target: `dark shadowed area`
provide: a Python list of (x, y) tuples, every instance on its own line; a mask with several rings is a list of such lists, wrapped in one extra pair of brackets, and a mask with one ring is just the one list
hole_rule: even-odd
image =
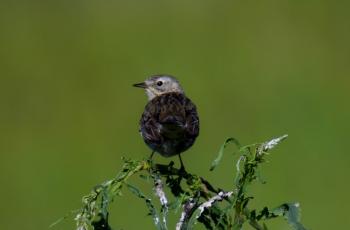
[[(302, 210), (302, 223), (311, 230), (346, 229), (350, 224), (347, 206), (350, 202), (349, 166), (350, 94), (350, 28), (350, 2), (337, 0), (303, 1), (272, 0), (262, 1), (167, 0), (131, 1), (5, 1), (0, 2), (0, 168), (1, 191), (0, 229), (23, 229), (30, 230), (47, 229), (49, 225), (70, 211), (81, 207), (81, 198), (95, 185), (114, 176), (121, 167), (123, 156), (135, 159), (141, 159), (151, 154), (138, 133), (138, 122), (147, 100), (143, 91), (130, 86), (152, 74), (165, 73), (177, 76), (189, 97), (197, 104), (201, 120), (201, 133), (194, 146), (182, 156), (187, 170), (202, 175), (223, 188), (230, 189), (235, 158), (227, 154), (215, 172), (209, 172), (210, 165), (225, 138), (232, 136), (247, 144), (263, 141), (288, 133), (290, 137), (274, 150), (261, 171), (267, 185), (256, 184), (250, 189), (255, 197), (251, 204), (258, 208), (276, 206), (286, 201), (300, 201)], [(115, 201), (111, 208), (111, 222), (115, 229), (155, 229), (143, 202), (125, 190), (125, 196)], [(280, 219), (267, 224), (273, 229), (290, 229), (284, 220)], [(73, 217), (52, 229), (74, 229)], [(173, 160), (178, 164), (178, 158), (165, 159), (156, 154), (154, 160), (163, 163)], [(139, 181), (137, 185), (152, 194), (151, 186)], [(171, 219), (173, 225), (177, 219)], [(235, 149), (230, 147), (228, 153)]]

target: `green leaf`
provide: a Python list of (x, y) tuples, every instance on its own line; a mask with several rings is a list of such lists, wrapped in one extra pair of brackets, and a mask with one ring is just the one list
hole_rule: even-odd
[(299, 203), (294, 203), (296, 204), (289, 204), (289, 210), (286, 214), (285, 216), (289, 224), (296, 230), (306, 230), (302, 224), (300, 222), (300, 214)]
[(266, 184), (267, 182), (266, 181), (262, 176), (259, 168), (256, 168), (255, 176), (256, 176), (257, 181), (261, 183), (262, 184)]
[(287, 221), (291, 227), (295, 230), (306, 230), (306, 229), (300, 222), (300, 214), (299, 203), (287, 203), (280, 206), (273, 210), (272, 211), (271, 213), (276, 216), (284, 216)]
[(124, 164), (122, 169), (115, 178), (104, 182), (94, 187), (88, 195), (83, 197), (83, 206), (79, 213), (77, 214), (75, 219), (77, 223), (78, 228), (80, 227), (86, 229), (93, 229), (93, 224), (98, 224), (100, 220), (104, 220), (107, 222), (102, 224), (108, 226), (108, 207), (113, 201), (115, 197), (121, 195), (121, 190), (126, 181), (132, 176), (138, 172), (146, 170), (150, 167), (146, 161), (138, 161), (132, 160), (124, 159)]
[(157, 211), (150, 198), (148, 198), (136, 187), (132, 185), (128, 184), (126, 184), (128, 189), (134, 194), (138, 197), (144, 200), (148, 209), (150, 214), (153, 218), (154, 223), (158, 230), (166, 230), (167, 228), (161, 220), (161, 219)]
[(220, 162), (223, 156), (225, 148), (227, 147), (229, 143), (233, 142), (239, 149), (241, 146), (238, 140), (234, 138), (228, 138), (221, 147), (218, 154), (217, 158), (212, 162), (210, 169), (210, 171), (213, 171), (217, 166)]
[(78, 213), (79, 212), (81, 211), (79, 210), (73, 210), (71, 211), (64, 216), (60, 218), (50, 225), (49, 228), (53, 228), (57, 225), (61, 223), (61, 222), (65, 220), (69, 217)]
[[(266, 207), (259, 212), (249, 209), (250, 201), (253, 197), (248, 193), (249, 185), (256, 181), (264, 182), (260, 175), (260, 165), (266, 161), (267, 152), (272, 149), (288, 136), (284, 135), (266, 142), (252, 144), (241, 147), (240, 143), (235, 138), (228, 138), (220, 148), (217, 157), (212, 163), (210, 168), (211, 172), (219, 165), (229, 144), (233, 143), (238, 147), (237, 154), (239, 158), (232, 167), (236, 169), (236, 176), (232, 193), (233, 197), (217, 197), (223, 190), (214, 186), (200, 176), (179, 170), (173, 167), (173, 162), (168, 165), (154, 164), (149, 160), (135, 160), (123, 158), (124, 164), (122, 169), (117, 176), (94, 187), (90, 193), (83, 198), (83, 207), (79, 211), (75, 219), (79, 230), (110, 229), (108, 222), (109, 206), (117, 196), (120, 196), (123, 188), (127, 187), (132, 193), (145, 202), (149, 214), (158, 230), (167, 230), (167, 214), (175, 213), (182, 207), (181, 219), (176, 223), (176, 229), (187, 230), (194, 229), (196, 223), (202, 223), (206, 229), (216, 229), (220, 230), (229, 229), (240, 230), (248, 223), (256, 230), (267, 230), (267, 226), (262, 222), (277, 218), (284, 217), (293, 230), (306, 230), (300, 222), (299, 204), (293, 203), (286, 203), (272, 210)], [(144, 173), (138, 176), (148, 182), (154, 181), (154, 190), (162, 205), (161, 209), (155, 206), (150, 198), (145, 195), (140, 189), (126, 182), (129, 178), (140, 172)], [(175, 199), (171, 203), (166, 199), (165, 190), (166, 186), (173, 194)], [(164, 186), (161, 179), (166, 179)], [(220, 201), (224, 203), (215, 204)]]
[(265, 223), (263, 223), (263, 226), (264, 230), (268, 230), (268, 229)]

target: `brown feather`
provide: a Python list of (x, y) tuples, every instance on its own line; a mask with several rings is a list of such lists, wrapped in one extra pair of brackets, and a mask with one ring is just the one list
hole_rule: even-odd
[(150, 148), (164, 156), (172, 156), (185, 151), (192, 146), (199, 133), (199, 120), (196, 107), (191, 101), (191, 100), (181, 93), (167, 93), (156, 97), (149, 101), (141, 118), (140, 123), (140, 130), (145, 142)]

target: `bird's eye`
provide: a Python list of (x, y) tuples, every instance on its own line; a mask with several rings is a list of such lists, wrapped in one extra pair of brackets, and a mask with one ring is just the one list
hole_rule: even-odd
[(157, 86), (162, 86), (163, 82), (161, 81), (159, 81), (155, 84), (157, 84)]

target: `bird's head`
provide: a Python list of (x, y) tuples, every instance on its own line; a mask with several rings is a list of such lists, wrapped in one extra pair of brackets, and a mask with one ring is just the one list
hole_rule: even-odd
[(166, 93), (176, 92), (177, 93), (184, 93), (182, 88), (178, 80), (171, 76), (167, 75), (154, 75), (149, 78), (143, 82), (142, 83), (134, 84), (133, 86), (146, 89), (145, 90), (149, 100), (151, 100), (156, 97)]

